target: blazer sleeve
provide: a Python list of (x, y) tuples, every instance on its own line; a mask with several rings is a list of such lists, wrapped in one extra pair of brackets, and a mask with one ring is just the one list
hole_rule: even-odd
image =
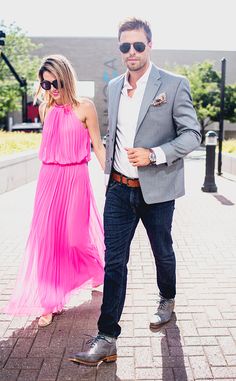
[(166, 155), (166, 159), (167, 165), (171, 165), (177, 160), (183, 157), (195, 149), (199, 146), (201, 142), (201, 138), (200, 127), (197, 117), (196, 112), (193, 106), (189, 83), (187, 79), (184, 76), (180, 81), (178, 86), (176, 92), (173, 105), (173, 120), (176, 132), (176, 137), (172, 140), (160, 146)]

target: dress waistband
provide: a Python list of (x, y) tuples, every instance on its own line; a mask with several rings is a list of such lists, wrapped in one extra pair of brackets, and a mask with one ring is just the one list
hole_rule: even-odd
[(73, 166), (87, 164), (89, 163), (85, 160), (84, 161), (76, 163), (65, 163), (49, 162), (43, 162), (45, 161), (41, 162), (45, 165), (50, 165), (63, 166), (61, 167), (68, 166)]

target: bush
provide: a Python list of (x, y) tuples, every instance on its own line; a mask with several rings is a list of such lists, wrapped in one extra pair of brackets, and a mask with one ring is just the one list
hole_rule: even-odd
[(229, 140), (224, 140), (222, 143), (222, 151), (226, 153), (230, 153), (236, 155), (236, 139), (227, 139)]
[(0, 131), (0, 156), (3, 156), (18, 152), (25, 151), (32, 149), (38, 149), (40, 145), (42, 136), (41, 133), (31, 132), (10, 132)]

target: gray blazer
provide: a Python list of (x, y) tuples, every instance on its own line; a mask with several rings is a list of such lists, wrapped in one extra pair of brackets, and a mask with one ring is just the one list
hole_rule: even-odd
[[(185, 191), (184, 186), (184, 166), (183, 157), (199, 146), (201, 141), (200, 129), (196, 114), (192, 104), (192, 100), (188, 81), (185, 77), (162, 70), (152, 65), (139, 114), (134, 142), (134, 147), (150, 148), (160, 146), (166, 155), (166, 163), (158, 165), (151, 165), (143, 167), (138, 167), (138, 174), (144, 199), (147, 204), (162, 202), (175, 199), (184, 195)], [(108, 129), (106, 141), (106, 159), (105, 174), (110, 175), (112, 168), (114, 156), (116, 136), (117, 119), (120, 96), (124, 81), (125, 74), (110, 80), (108, 87)], [(158, 100), (160, 94), (164, 94), (165, 102), (155, 105), (155, 100)]]

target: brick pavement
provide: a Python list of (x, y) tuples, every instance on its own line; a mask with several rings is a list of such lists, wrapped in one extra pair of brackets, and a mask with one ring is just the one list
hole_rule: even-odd
[[(148, 326), (148, 319), (155, 309), (155, 302), (157, 295), (154, 264), (149, 244), (143, 226), (139, 225), (132, 244), (127, 296), (122, 319), (122, 334), (118, 341), (118, 361), (114, 364), (102, 364), (96, 368), (76, 365), (67, 361), (67, 356), (75, 351), (85, 348), (87, 339), (86, 334), (94, 335), (102, 296), (102, 291), (84, 291), (73, 295), (63, 314), (56, 317), (49, 327), (38, 329), (34, 316), (9, 318), (1, 313), (0, 318), (0, 381), (130, 381), (139, 380), (152, 381), (156, 380), (171, 381), (208, 381), (212, 380), (225, 381), (236, 381), (236, 179), (231, 176), (215, 177), (219, 192), (215, 194), (201, 192), (205, 171), (204, 151), (194, 152), (185, 159), (186, 169), (186, 196), (177, 200), (173, 229), (174, 244), (177, 260), (177, 286), (176, 309), (171, 321), (158, 331), (151, 331)], [(31, 217), (36, 182), (34, 182), (0, 196), (0, 306), (4, 305), (11, 293), (20, 259), (23, 252)], [(93, 159), (90, 165), (91, 175), (99, 208), (102, 212), (104, 198), (104, 189), (102, 172), (98, 177), (100, 169)]]

